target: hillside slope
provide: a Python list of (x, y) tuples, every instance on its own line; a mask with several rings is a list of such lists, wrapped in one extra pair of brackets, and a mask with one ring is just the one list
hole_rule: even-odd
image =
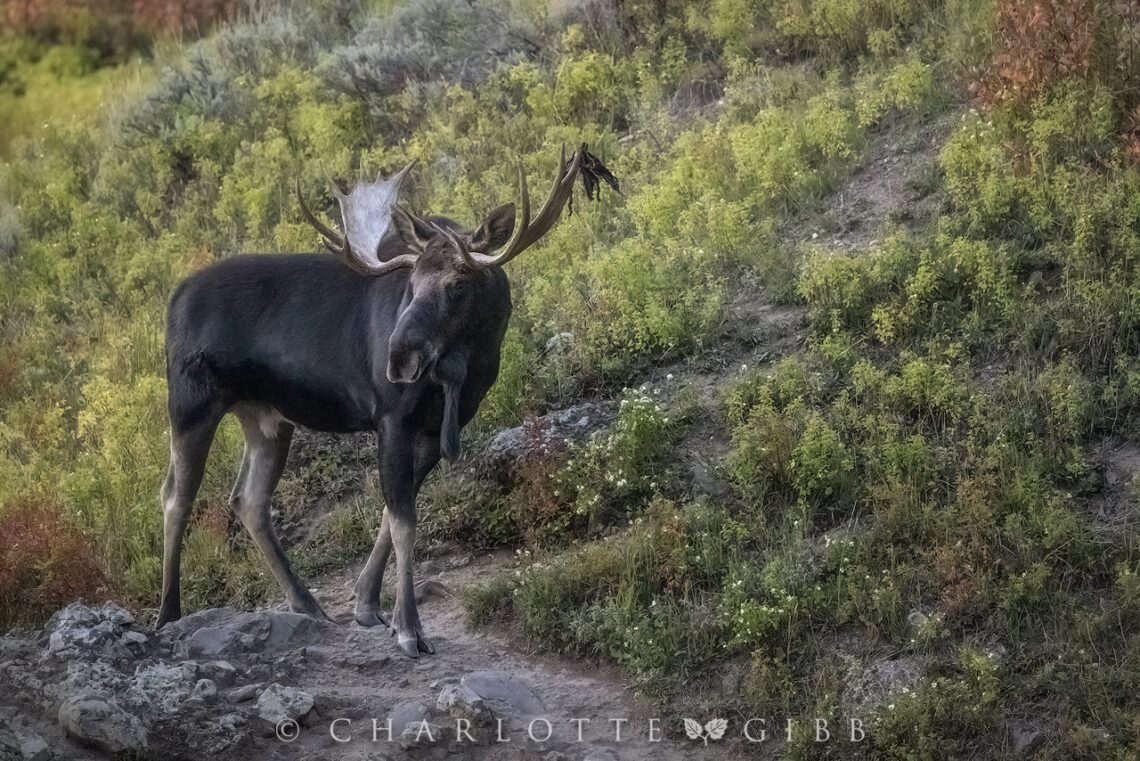
[[(166, 461), (161, 329), (164, 300), (185, 273), (240, 251), (305, 251), (316, 242), (293, 203), (293, 177), (311, 199), (324, 193), (321, 167), (344, 179), (419, 161), (411, 198), (418, 208), (469, 220), (510, 198), (516, 156), (534, 178), (551, 170), (560, 143), (585, 141), (622, 180), (624, 195), (577, 207), (544, 242), (509, 265), (516, 302), (499, 381), (466, 436), (474, 454), (506, 426), (522, 444), (506, 459), (475, 456), (432, 477), (422, 498), (424, 547), (515, 550), (514, 561), (461, 591), (472, 626), (500, 626), (512, 648), (609, 663), (684, 743), (681, 717), (853, 717), (865, 722), (868, 744), (816, 743), (808, 720), (766, 751), (782, 758), (1133, 758), (1137, 751), (1140, 589), (1133, 486), (1140, 377), (1138, 142), (1133, 10), (1107, 1), (883, 2), (744, 0), (568, 3), (412, 0), (384, 11), (326, 1), (279, 5), (179, 51), (145, 92), (116, 105), (101, 132), (59, 122), (16, 147), (2, 185), (14, 212), (1, 213), (0, 524), (13, 541), (0, 548), (0, 619), (33, 622), (75, 597), (116, 597), (148, 617), (156, 597), (160, 532), (155, 495)], [(297, 566), (310, 579), (341, 572), (368, 552), (379, 508), (368, 440), (307, 437), (296, 450), (276, 505)], [(259, 559), (233, 525), (224, 501), (241, 442), (229, 426), (217, 441), (185, 558), (187, 610), (229, 604), (254, 608), (276, 599)], [(592, 419), (582, 430), (541, 431), (544, 413), (571, 407)]]

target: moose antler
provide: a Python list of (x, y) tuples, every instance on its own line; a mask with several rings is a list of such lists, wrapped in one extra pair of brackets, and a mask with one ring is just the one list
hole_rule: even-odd
[(460, 253), (470, 266), (481, 268), (504, 265), (543, 237), (555, 224), (563, 209), (571, 200), (574, 181), (582, 174), (590, 198), (593, 198), (600, 178), (617, 190), (617, 181), (598, 159), (588, 152), (587, 146), (584, 142), (568, 159), (563, 145), (560, 163), (554, 179), (554, 183), (542, 207), (532, 222), (530, 216), (530, 201), (525, 174), (521, 164), (519, 168), (519, 183), (521, 206), (521, 218), (516, 225), (508, 242), (499, 250), (491, 254), (468, 250), (464, 246), (459, 247)]
[(381, 177), (374, 183), (360, 183), (345, 194), (333, 183), (333, 192), (337, 199), (345, 231), (342, 235), (322, 222), (305, 204), (298, 178), (297, 192), (302, 214), (321, 235), (326, 248), (360, 274), (378, 276), (399, 268), (413, 266), (417, 258), (417, 254), (403, 254), (382, 262), (379, 257), (379, 245), (391, 222), (391, 212), (397, 200), (402, 181), (413, 165), (414, 160), (386, 181)]

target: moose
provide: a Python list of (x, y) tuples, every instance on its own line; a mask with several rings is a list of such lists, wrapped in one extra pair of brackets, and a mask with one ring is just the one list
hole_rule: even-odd
[[(333, 186), (345, 233), (324, 224), (305, 204), (297, 185), (302, 213), (321, 235), (329, 254), (239, 255), (219, 261), (187, 277), (174, 292), (167, 312), (166, 351), (171, 460), (161, 493), (164, 522), (163, 577), (158, 627), (181, 617), (180, 566), (182, 545), (213, 437), (225, 413), (236, 415), (244, 433), (244, 451), (229, 502), (267, 563), (293, 611), (327, 619), (316, 599), (293, 571), (272, 524), (270, 500), (284, 468), (295, 426), (335, 433), (368, 431), (376, 433), (380, 484), (385, 506), (376, 541), (355, 586), (354, 618), (361, 626), (389, 626), (407, 657), (434, 652), (419, 618), (413, 584), (417, 494), (424, 480), (442, 456), (454, 461), (460, 450), (460, 434), (495, 381), (512, 302), (504, 265), (541, 239), (558, 220), (580, 176), (590, 199), (603, 179), (617, 191), (617, 181), (583, 143), (568, 159), (564, 147), (551, 191), (532, 220), (525, 173), (519, 169), (520, 220), (513, 202), (495, 208), (473, 232), (444, 217), (422, 217), (396, 202), (411, 164), (390, 178), (359, 185), (347, 192)], [(388, 622), (380, 607), (381, 579), (393, 548), (396, 556), (395, 604)]]

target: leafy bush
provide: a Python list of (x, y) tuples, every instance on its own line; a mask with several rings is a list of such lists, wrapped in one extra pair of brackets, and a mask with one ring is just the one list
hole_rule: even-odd
[(36, 619), (75, 599), (86, 598), (89, 602), (108, 593), (110, 586), (94, 539), (66, 522), (58, 506), (38, 503), (23, 503), (9, 506), (0, 513), (0, 525), (4, 538), (0, 554), (0, 627)]

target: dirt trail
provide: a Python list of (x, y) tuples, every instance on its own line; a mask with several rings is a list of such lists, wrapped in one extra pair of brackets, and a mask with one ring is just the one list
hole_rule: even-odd
[[(321, 758), (360, 759), (422, 757), (425, 750), (401, 748), (397, 730), (389, 743), (385, 725), (394, 706), (413, 702), (435, 709), (442, 688), (479, 672), (509, 675), (523, 685), (523, 702), (528, 687), (542, 708), (532, 713), (506, 708), (482, 726), (472, 725), (471, 734), (478, 743), (458, 742), (456, 719), (439, 715), (431, 720), (445, 735), (426, 756), (479, 759), (592, 759), (630, 761), (683, 758), (722, 759), (737, 757), (726, 746), (676, 738), (681, 727), (669, 727), (663, 718), (654, 733), (661, 741), (649, 742), (650, 719), (663, 715), (647, 704), (639, 704), (613, 668), (577, 660), (566, 660), (526, 652), (526, 643), (503, 630), (470, 627), (458, 597), (439, 591), (424, 596), (419, 609), (436, 652), (412, 661), (400, 655), (389, 633), (379, 628), (365, 629), (351, 622), (323, 628), (321, 639), (304, 648), (303, 664), (297, 664), (290, 683), (316, 696), (319, 718), (310, 718), (293, 743), (270, 738), (258, 742), (248, 758), (313, 759)], [(451, 593), (510, 567), (509, 554), (482, 555), (457, 568), (438, 569), (436, 559), (422, 562), (417, 577), (439, 582)], [(328, 614), (338, 621), (351, 621), (351, 590), (359, 568), (349, 568), (320, 580), (314, 590)], [(333, 720), (340, 719), (333, 731), (350, 742), (337, 742), (328, 733)], [(375, 717), (380, 726), (378, 741), (373, 742), (372, 721)], [(616, 720), (622, 720), (620, 741), (615, 734)], [(583, 719), (579, 741), (577, 719)]]

